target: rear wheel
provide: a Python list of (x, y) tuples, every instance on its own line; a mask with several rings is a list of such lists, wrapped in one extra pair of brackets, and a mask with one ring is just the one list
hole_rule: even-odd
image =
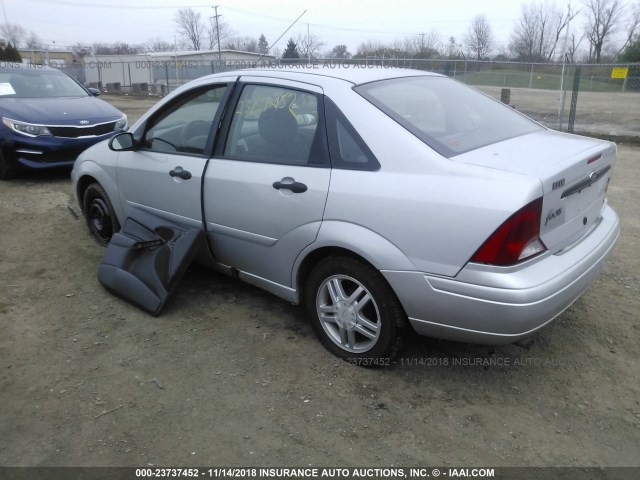
[(112, 205), (107, 194), (101, 186), (97, 183), (92, 183), (86, 189), (83, 198), (83, 209), (89, 230), (91, 234), (98, 244), (105, 246), (110, 242), (112, 235), (120, 230), (120, 226)]
[(406, 319), (404, 312), (394, 293), (379, 272), (367, 264), (349, 257), (329, 257), (314, 268), (308, 279), (305, 294), (305, 306), (315, 332), (324, 346), (335, 355), (350, 362), (365, 366), (386, 366), (401, 348)]

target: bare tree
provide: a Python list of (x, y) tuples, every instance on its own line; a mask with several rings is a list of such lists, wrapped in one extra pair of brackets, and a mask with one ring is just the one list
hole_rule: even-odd
[(26, 38), (25, 43), (26, 48), (33, 50), (37, 50), (42, 49), (43, 45), (42, 41), (38, 35), (33, 31), (30, 31), (29, 36)]
[(144, 46), (146, 51), (151, 52), (170, 52), (175, 49), (173, 44), (160, 38), (155, 38), (153, 39), (149, 39)]
[(17, 24), (5, 23), (0, 26), (0, 32), (4, 38), (8, 43), (12, 43), (16, 47), (21, 44), (27, 34), (26, 30), (21, 26)]
[(628, 46), (632, 44), (637, 34), (640, 29), (640, 2), (638, 2), (632, 9), (627, 21), (625, 31), (625, 41), (619, 49), (616, 55), (617, 58)]
[(374, 40), (368, 40), (361, 43), (358, 48), (355, 57), (382, 57), (382, 54), (388, 50), (385, 45), (378, 41)]
[(517, 60), (524, 61), (536, 61), (540, 60), (537, 50), (540, 27), (537, 21), (537, 17), (533, 9), (530, 5), (522, 4), (522, 9), (521, 16), (517, 25), (511, 35), (511, 39), (509, 44), (509, 48), (512, 54)]
[(93, 47), (89, 45), (84, 45), (79, 42), (75, 44), (77, 45), (72, 46), (72, 51), (74, 55), (74, 57), (82, 59), (83, 57), (94, 54), (93, 53)]
[(256, 39), (252, 37), (248, 36), (237, 36), (235, 37), (228, 37), (223, 48), (248, 52), (258, 53), (258, 45)]
[(100, 42), (97, 42), (93, 44), (92, 48), (95, 55), (131, 55), (135, 54), (142, 53), (143, 47), (139, 45), (132, 45), (125, 42), (116, 42), (108, 44)]
[(179, 34), (187, 40), (189, 47), (196, 51), (201, 49), (202, 38), (205, 28), (201, 20), (201, 14), (190, 8), (186, 8), (184, 9), (180, 9), (176, 14), (174, 21), (177, 25)]
[(440, 53), (438, 48), (441, 43), (441, 37), (437, 31), (432, 30), (428, 33), (420, 33), (411, 40), (411, 48), (410, 50), (416, 58), (430, 58)]
[[(218, 39), (220, 40), (221, 46), (223, 41), (229, 39), (233, 33), (231, 28), (228, 23), (221, 20), (218, 21), (216, 27), (215, 17), (210, 18), (209, 26), (205, 28), (205, 32), (209, 49), (217, 48)], [(239, 51), (244, 49), (239, 47)], [(252, 50), (245, 50), (248, 51), (254, 51)]]
[(572, 6), (570, 1), (566, 5), (566, 10), (564, 13), (560, 10), (553, 8), (552, 13), (552, 22), (550, 26), (550, 32), (552, 35), (549, 49), (545, 59), (550, 62), (553, 58), (564, 31), (567, 36), (572, 20), (578, 15), (579, 11), (575, 11)]
[(600, 63), (602, 55), (611, 39), (613, 35), (619, 27), (624, 11), (624, 7), (620, 0), (585, 0), (587, 20), (585, 35), (590, 45), (590, 49), (589, 53), (590, 61), (594, 61)]
[(536, 3), (522, 4), (522, 12), (518, 23), (512, 33), (509, 48), (514, 57), (522, 61), (551, 61), (556, 54), (558, 45), (562, 37), (567, 37), (570, 23), (578, 14), (573, 8), (569, 1), (565, 11), (559, 10), (554, 4), (540, 0)]
[(493, 36), (491, 27), (485, 15), (477, 15), (472, 21), (470, 26), (464, 39), (464, 44), (468, 54), (474, 56), (477, 60), (481, 60), (487, 57), (493, 48)]
[(578, 50), (582, 41), (584, 40), (585, 36), (581, 35), (578, 39), (575, 34), (567, 35), (567, 39), (565, 49), (566, 58), (569, 63), (575, 63), (577, 55)]
[(297, 47), (299, 53), (301, 58), (318, 58), (320, 50), (325, 44), (317, 35), (313, 34), (298, 34), (295, 40)]
[(368, 40), (359, 45), (355, 58), (359, 58), (396, 59), (410, 58), (416, 53), (414, 39), (408, 38), (403, 41), (399, 39), (386, 44), (373, 40)]

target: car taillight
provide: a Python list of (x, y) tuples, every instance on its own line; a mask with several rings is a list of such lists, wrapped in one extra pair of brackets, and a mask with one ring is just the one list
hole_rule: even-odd
[(470, 261), (500, 266), (507, 266), (512, 265), (545, 251), (546, 247), (539, 238), (542, 207), (542, 196), (522, 208), (505, 221), (484, 243), (473, 256)]

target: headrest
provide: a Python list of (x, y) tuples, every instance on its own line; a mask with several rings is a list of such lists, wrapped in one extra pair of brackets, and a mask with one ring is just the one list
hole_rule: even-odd
[(270, 143), (283, 143), (292, 142), (295, 138), (298, 128), (296, 119), (288, 108), (279, 108), (277, 109), (272, 107), (262, 112), (258, 120), (258, 124), (259, 132), (263, 139)]

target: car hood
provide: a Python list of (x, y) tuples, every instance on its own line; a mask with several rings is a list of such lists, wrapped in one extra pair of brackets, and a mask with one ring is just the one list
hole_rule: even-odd
[(105, 102), (92, 96), (79, 97), (35, 98), (4, 98), (0, 100), (0, 112), (2, 116), (29, 123), (51, 125), (79, 125), (82, 120), (92, 124), (111, 121), (120, 118), (123, 114), (117, 109)]

